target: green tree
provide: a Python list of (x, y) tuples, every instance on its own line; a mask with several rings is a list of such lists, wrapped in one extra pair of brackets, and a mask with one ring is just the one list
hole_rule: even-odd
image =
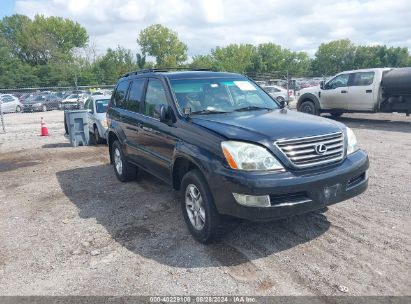
[(179, 40), (177, 33), (166, 27), (159, 24), (155, 24), (146, 28), (141, 31), (137, 40), (138, 43), (144, 56), (148, 55), (154, 57), (156, 60), (156, 65), (159, 67), (174, 67), (184, 63), (187, 59), (187, 46)]
[(24, 63), (18, 58), (13, 55), (12, 46), (10, 46), (5, 38), (0, 36), (0, 88), (8, 88), (21, 87), (34, 86), (38, 84), (38, 78), (34, 74), (33, 68), (29, 65)]
[(98, 58), (94, 64), (94, 72), (96, 73), (96, 77), (100, 84), (111, 84), (116, 83), (117, 79), (126, 73), (138, 69), (137, 63), (134, 61), (134, 57), (131, 51), (122, 47), (118, 46), (117, 49), (107, 49), (106, 53), (103, 57)]
[(315, 57), (312, 63), (312, 68), (313, 72), (319, 75), (333, 75), (341, 71), (348, 70), (352, 69), (354, 67), (355, 55), (356, 48), (351, 41), (347, 39), (343, 39), (321, 44), (315, 54)]
[(216, 70), (243, 73), (250, 72), (253, 68), (253, 62), (252, 60), (257, 48), (250, 44), (231, 44), (225, 47), (217, 47), (211, 50), (211, 55), (213, 66)]
[(197, 56), (193, 56), (192, 61), (189, 65), (190, 68), (198, 68), (213, 69), (215, 68), (212, 56), (210, 55), (195, 55)]
[(278, 45), (273, 43), (265, 43), (258, 45), (257, 50), (258, 54), (254, 60), (255, 72), (266, 73), (277, 73), (284, 74), (287, 70), (290, 75), (302, 75), (307, 74), (311, 62), (309, 56), (304, 52), (295, 52), (288, 49), (285, 49)]
[(79, 24), (71, 20), (58, 17), (45, 17), (41, 15), (36, 15), (34, 19), (32, 20), (25, 16), (19, 15), (15, 15), (8, 17), (4, 17), (0, 22), (0, 35), (4, 37), (12, 47), (12, 51), (15, 56), (32, 65), (46, 64), (50, 61), (58, 59), (66, 61), (72, 59), (72, 53), (73, 49), (85, 46), (88, 39), (88, 35), (85, 29)]

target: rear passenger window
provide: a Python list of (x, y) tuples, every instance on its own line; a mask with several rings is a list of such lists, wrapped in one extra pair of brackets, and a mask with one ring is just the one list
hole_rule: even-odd
[(358, 72), (354, 74), (353, 83), (352, 81), (352, 86), (367, 86), (372, 84), (373, 82), (374, 76), (374, 72)]
[(123, 81), (119, 83), (116, 89), (114, 96), (114, 100), (116, 107), (123, 108), (125, 108), (125, 99), (127, 91), (129, 85), (129, 81)]
[(160, 80), (155, 79), (150, 79), (148, 84), (147, 89), (144, 108), (144, 114), (151, 117), (155, 117), (154, 113), (154, 109), (156, 105), (167, 105), (167, 99), (165, 90)]
[(145, 79), (134, 79), (132, 83), (130, 89), (129, 97), (128, 98), (127, 109), (134, 112), (140, 112), (140, 105), (142, 97), (143, 89), (145, 81)]

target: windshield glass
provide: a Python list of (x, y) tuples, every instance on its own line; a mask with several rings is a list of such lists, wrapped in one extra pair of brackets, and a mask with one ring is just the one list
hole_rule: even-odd
[(192, 113), (206, 114), (216, 112), (231, 112), (242, 109), (247, 109), (252, 110), (260, 108), (267, 109), (279, 109), (278, 105), (271, 97), (252, 82), (244, 78), (203, 78), (201, 79), (179, 79), (171, 80), (171, 85), (181, 109), (186, 108), (191, 108)]
[(75, 99), (73, 98), (79, 98), (79, 95), (77, 94), (73, 94), (71, 95), (70, 95), (66, 98), (69, 99), (73, 99), (71, 98)]
[(101, 100), (96, 100), (96, 112), (99, 113), (105, 113), (107, 110), (108, 105), (109, 101), (109, 99), (103, 99)]

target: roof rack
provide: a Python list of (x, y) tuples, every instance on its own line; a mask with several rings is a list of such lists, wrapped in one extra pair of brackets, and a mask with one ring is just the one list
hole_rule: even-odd
[(190, 71), (212, 71), (212, 69), (206, 68), (193, 68), (175, 67), (167, 67), (163, 68), (154, 68), (144, 69), (127, 73), (122, 76), (123, 77), (127, 77), (131, 75), (135, 75), (149, 73), (163, 72), (176, 71), (185, 71), (183, 70)]

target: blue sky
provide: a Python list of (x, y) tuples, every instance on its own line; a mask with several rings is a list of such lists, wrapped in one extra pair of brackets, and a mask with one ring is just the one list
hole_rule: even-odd
[(0, 18), (2, 18), (5, 16), (13, 14), (15, 11), (15, 0), (0, 0)]
[(33, 18), (37, 14), (69, 18), (78, 22), (88, 30), (90, 41), (100, 55), (109, 47), (114, 48), (120, 45), (130, 49), (134, 52), (140, 51), (136, 40), (140, 31), (151, 24), (160, 23), (178, 32), (180, 39), (188, 45), (188, 55), (205, 54), (217, 46), (225, 46), (231, 43), (246, 43), (255, 44), (271, 42), (295, 51), (304, 51), (313, 56), (319, 44), (333, 40), (348, 38), (356, 44), (369, 45), (384, 44), (388, 46), (398, 46), (411, 48), (411, 17), (410, 0), (310, 0), (189, 0), (13, 0), (0, 0), (1, 16), (16, 12)]

